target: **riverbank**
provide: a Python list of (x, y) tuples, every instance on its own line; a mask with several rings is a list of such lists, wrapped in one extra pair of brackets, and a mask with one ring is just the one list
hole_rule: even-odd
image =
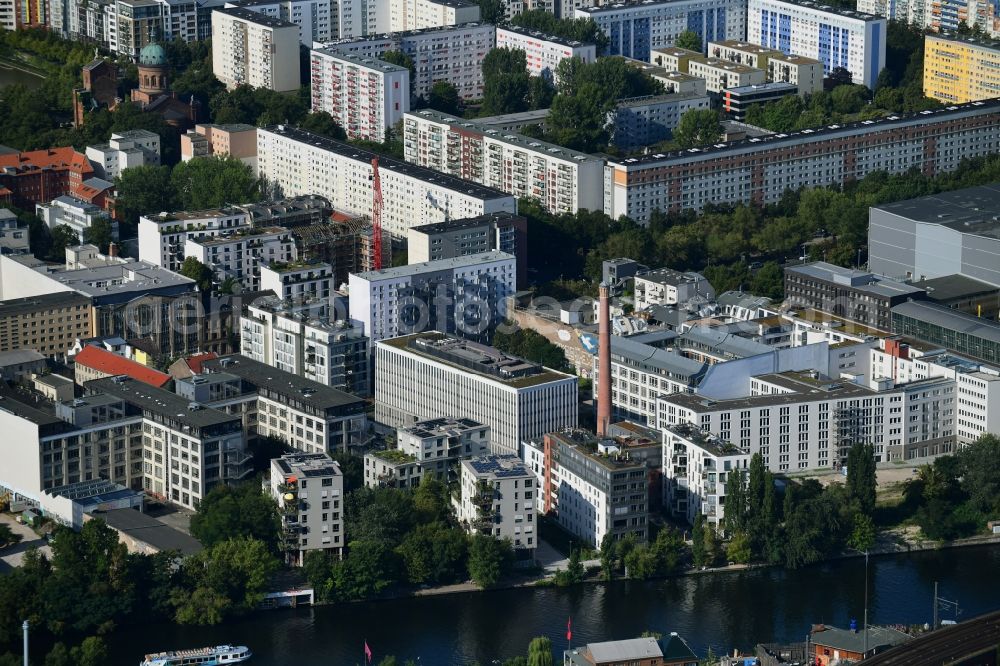
[(44, 79), (48, 75), (45, 71), (38, 68), (17, 58), (0, 55), (0, 69), (9, 69), (14, 70)]

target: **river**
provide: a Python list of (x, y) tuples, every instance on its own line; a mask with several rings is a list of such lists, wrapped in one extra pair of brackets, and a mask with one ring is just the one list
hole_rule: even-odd
[(10, 67), (4, 63), (0, 63), (0, 89), (12, 84), (19, 83), (29, 86), (37, 86), (42, 81), (42, 77), (22, 70)]
[[(803, 640), (811, 623), (824, 622), (846, 627), (852, 617), (861, 621), (863, 610), (864, 560), (851, 558), (794, 571), (768, 569), (685, 577), (646, 583), (626, 581), (568, 589), (530, 588), (263, 612), (217, 627), (150, 626), (109, 636), (113, 664), (136, 665), (145, 652), (226, 643), (247, 644), (256, 654), (253, 666), (332, 666), (361, 664), (365, 639), (372, 648), (376, 665), (387, 654), (420, 660), (421, 664), (490, 664), (492, 660), (522, 654), (533, 635), (548, 635), (560, 651), (564, 648), (567, 617), (572, 616), (574, 644), (638, 636), (644, 629), (679, 633), (702, 655), (710, 646), (717, 652), (739, 647), (749, 649), (758, 642)], [(870, 622), (917, 624), (930, 621), (934, 581), (940, 581), (939, 596), (959, 602), (963, 619), (1000, 608), (1000, 546), (988, 546), (870, 558)]]

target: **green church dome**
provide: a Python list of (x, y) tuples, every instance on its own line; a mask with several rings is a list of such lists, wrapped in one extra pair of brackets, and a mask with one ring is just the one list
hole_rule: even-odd
[(150, 66), (167, 66), (167, 55), (165, 50), (161, 45), (154, 43), (150, 43), (141, 50), (138, 61), (139, 65)]

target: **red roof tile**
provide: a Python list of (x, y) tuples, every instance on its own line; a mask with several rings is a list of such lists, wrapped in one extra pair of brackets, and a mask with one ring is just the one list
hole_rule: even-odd
[(73, 362), (113, 376), (120, 375), (126, 375), (138, 381), (161, 388), (171, 380), (170, 376), (109, 351), (92, 345), (87, 345), (76, 356)]
[(186, 359), (186, 363), (193, 373), (197, 374), (201, 374), (202, 370), (202, 363), (206, 361), (218, 358), (217, 354), (213, 352), (210, 352), (192, 356)]

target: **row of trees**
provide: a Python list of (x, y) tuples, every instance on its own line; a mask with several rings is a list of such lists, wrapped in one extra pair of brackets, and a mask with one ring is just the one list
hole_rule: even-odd
[[(484, 86), (484, 96), (480, 111), (481, 115), (486, 116), (520, 112), (546, 108), (551, 104), (555, 92), (552, 86), (543, 78), (529, 75), (527, 71), (526, 53), (520, 49), (503, 47), (492, 49), (483, 60), (482, 67)], [(433, 108), (438, 108), (433, 102), (429, 105)]]
[(534, 330), (519, 328), (512, 333), (505, 333), (498, 331), (494, 336), (493, 345), (503, 352), (535, 362), (556, 370), (564, 371), (569, 368), (569, 364), (562, 349)]

